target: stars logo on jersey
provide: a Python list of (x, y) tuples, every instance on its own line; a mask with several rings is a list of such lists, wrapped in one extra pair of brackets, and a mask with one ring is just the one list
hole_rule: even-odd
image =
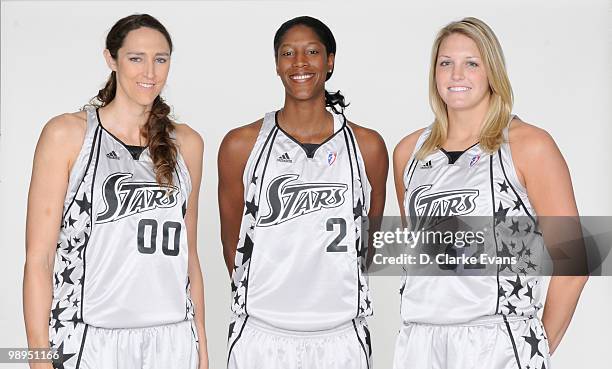
[(331, 166), (336, 160), (337, 156), (337, 152), (330, 152), (332, 151), (328, 152), (327, 159), (328, 165)]
[(475, 203), (475, 199), (479, 196), (479, 191), (475, 189), (467, 189), (444, 191), (429, 194), (425, 194), (433, 185), (422, 185), (413, 190), (409, 198), (409, 213), (411, 224), (418, 225), (415, 229), (421, 229), (425, 226), (425, 222), (428, 222), (427, 226), (436, 225), (428, 223), (436, 219), (436, 224), (448, 217), (466, 215), (472, 212), (476, 208)]
[(333, 208), (338, 207), (344, 203), (344, 195), (348, 187), (347, 184), (339, 183), (302, 183), (296, 182), (300, 176), (296, 174), (286, 174), (274, 178), (270, 183), (267, 190), (267, 201), (269, 205), (269, 213), (261, 218), (257, 224), (262, 227), (271, 226), (326, 208)]
[(177, 196), (179, 191), (177, 187), (166, 185), (161, 185), (155, 182), (127, 182), (126, 180), (132, 177), (132, 173), (115, 173), (108, 176), (102, 187), (102, 196), (106, 205), (106, 209), (97, 215), (96, 223), (105, 223), (114, 221), (138, 213), (144, 212), (158, 208), (171, 208), (177, 204)]

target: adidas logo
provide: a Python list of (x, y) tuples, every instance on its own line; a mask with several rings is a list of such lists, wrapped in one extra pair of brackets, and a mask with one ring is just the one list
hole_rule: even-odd
[(292, 160), (287, 153), (284, 153), (284, 154), (278, 157), (277, 160), (277, 161), (287, 163), (292, 163)]
[(432, 167), (432, 165), (431, 160), (429, 160), (420, 167), (422, 169), (431, 169)]
[(114, 159), (117, 160), (121, 159), (119, 157), (114, 150), (106, 154), (106, 157), (110, 159)]

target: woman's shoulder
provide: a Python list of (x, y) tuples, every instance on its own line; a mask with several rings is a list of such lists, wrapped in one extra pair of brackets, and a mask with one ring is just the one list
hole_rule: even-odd
[(203, 151), (204, 143), (202, 136), (194, 129), (185, 123), (174, 123), (175, 136), (178, 144), (179, 148), (184, 148), (190, 150), (194, 150)]
[(402, 158), (402, 161), (407, 161), (414, 151), (418, 140), (422, 134), (427, 128), (425, 127), (414, 131), (403, 138), (399, 141), (394, 150), (394, 158)]
[(540, 155), (549, 154), (558, 150), (555, 142), (551, 135), (545, 130), (533, 124), (522, 121), (520, 118), (516, 117), (511, 121), (508, 131), (508, 139), (512, 149), (513, 156), (522, 156), (533, 159)]
[(44, 125), (41, 135), (41, 139), (51, 141), (64, 146), (78, 145), (80, 147), (83, 141), (87, 128), (87, 114), (84, 110), (72, 113), (65, 113), (52, 118)]

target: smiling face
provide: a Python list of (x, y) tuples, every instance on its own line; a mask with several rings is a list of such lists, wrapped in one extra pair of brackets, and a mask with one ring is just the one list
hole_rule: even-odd
[(334, 54), (327, 54), (326, 48), (317, 35), (311, 28), (303, 25), (298, 25), (289, 29), (282, 38), (276, 57), (276, 71), (285, 87), (286, 95), (298, 100), (309, 100), (323, 95), (327, 73), (333, 69)]
[(437, 90), (440, 96), (447, 106), (447, 110), (468, 110), (487, 103), (490, 95), (490, 91), (486, 68), (477, 46), (471, 38), (459, 33), (453, 33), (445, 38), (440, 45), (436, 62), (435, 75)]
[(117, 73), (117, 97), (123, 96), (136, 103), (143, 106), (149, 106), (160, 93), (166, 82), (170, 64), (170, 46), (163, 34), (151, 28), (143, 27), (128, 32), (121, 47), (117, 52), (116, 58), (111, 57), (109, 50), (105, 50), (105, 57), (110, 68)]

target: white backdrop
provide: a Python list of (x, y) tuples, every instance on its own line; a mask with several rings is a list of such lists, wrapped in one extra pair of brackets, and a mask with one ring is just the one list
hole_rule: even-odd
[[(207, 326), (211, 368), (224, 368), (229, 307), (229, 283), (221, 252), (217, 201), (216, 154), (223, 135), (233, 127), (251, 122), (283, 104), (283, 88), (275, 73), (272, 45), (273, 33), (283, 21), (305, 13), (321, 19), (334, 31), (338, 45), (334, 77), (328, 83), (328, 89), (340, 89), (351, 103), (347, 111), (348, 119), (378, 130), (385, 139), (390, 152), (402, 136), (429, 123), (432, 118), (427, 99), (428, 60), (431, 44), (438, 29), (449, 21), (468, 16), (481, 17), (495, 30), (504, 48), (516, 98), (515, 110), (522, 118), (551, 132), (570, 166), (579, 209), (582, 215), (611, 215), (612, 198), (611, 97), (612, 6), (609, 0), (572, 1), (562, 0), (541, 1), (519, 0), (501, 3), (447, 0), (413, 3), (406, 1), (322, 1), (318, 2), (260, 1), (162, 1), (150, 2), (2, 1), (1, 32), (0, 241), (2, 256), (0, 260), (0, 347), (23, 347), (26, 343), (22, 314), (21, 289), (24, 258), (25, 211), (33, 151), (42, 126), (52, 116), (79, 109), (99, 89), (109, 74), (103, 59), (104, 37), (114, 22), (127, 14), (148, 12), (167, 26), (176, 46), (165, 96), (173, 107), (176, 118), (200, 132), (205, 141), (205, 169), (200, 203), (199, 246), (206, 287)], [(553, 358), (554, 368), (610, 368), (609, 341), (612, 325), (609, 310), (612, 303), (612, 278), (591, 278), (566, 336)], [(376, 315), (370, 320), (376, 368), (390, 368), (395, 334), (399, 323), (398, 277), (371, 277)], [(391, 178), (388, 182), (387, 215), (399, 215)]]

